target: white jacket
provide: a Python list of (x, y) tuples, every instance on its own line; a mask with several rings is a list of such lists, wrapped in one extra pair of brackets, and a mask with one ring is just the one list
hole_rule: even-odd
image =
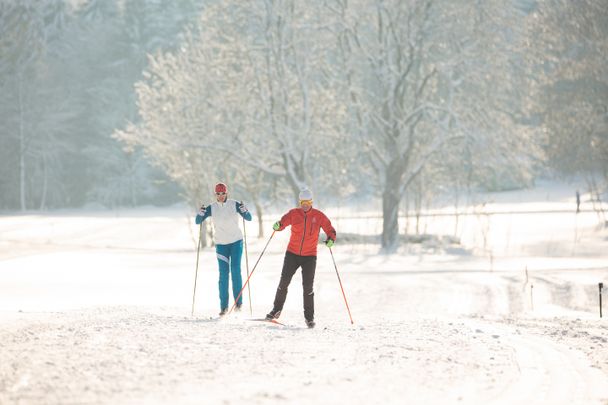
[[(205, 220), (208, 216), (212, 216), (215, 232), (215, 243), (221, 245), (230, 244), (243, 239), (243, 235), (239, 225), (239, 220), (241, 216), (237, 208), (239, 204), (236, 200), (227, 199), (225, 203), (214, 202), (206, 208), (205, 216), (197, 215), (196, 222), (197, 224)], [(246, 220), (251, 220), (251, 214), (247, 211), (243, 216)]]

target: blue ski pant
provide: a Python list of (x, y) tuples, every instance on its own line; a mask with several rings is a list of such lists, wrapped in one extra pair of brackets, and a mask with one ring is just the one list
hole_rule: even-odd
[[(221, 309), (228, 309), (229, 295), (229, 272), (231, 276), (233, 296), (235, 300), (242, 289), (241, 260), (243, 248), (243, 241), (239, 240), (230, 244), (216, 245), (216, 252), (219, 268), (219, 296)], [(242, 305), (242, 294), (237, 304)]]

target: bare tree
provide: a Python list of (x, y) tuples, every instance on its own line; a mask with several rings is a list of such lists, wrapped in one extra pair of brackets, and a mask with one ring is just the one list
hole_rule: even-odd
[[(188, 189), (192, 183), (189, 177), (198, 173), (214, 174), (219, 167), (227, 165), (240, 175), (247, 189), (260, 189), (265, 184), (249, 184), (248, 172), (258, 171), (285, 181), (290, 186), (292, 198), (296, 198), (301, 187), (315, 183), (314, 175), (336, 151), (335, 147), (344, 117), (334, 91), (324, 82), (322, 68), (326, 60), (324, 51), (329, 42), (323, 41), (318, 26), (319, 10), (295, 1), (278, 2), (268, 1), (235, 2), (208, 7), (203, 14), (199, 25), (187, 34), (179, 52), (152, 55), (144, 80), (137, 85), (142, 122), (117, 133), (117, 137), (132, 145), (141, 145), (149, 156), (159, 161), (173, 177)], [(189, 170), (179, 167), (184, 160)], [(266, 181), (266, 187), (275, 183)]]
[(587, 180), (590, 190), (599, 197), (598, 189), (608, 189), (608, 84), (608, 67), (605, 60), (608, 50), (608, 9), (603, 2), (586, 0), (575, 3), (563, 0), (549, 0), (540, 3), (527, 20), (529, 41), (527, 43), (528, 67), (535, 80), (531, 82), (530, 110), (542, 120), (548, 163), (564, 175), (582, 175)]
[[(500, 2), (473, 3), (469, 2), (399, 1), (362, 0), (354, 2), (336, 1), (330, 6), (342, 20), (342, 29), (337, 35), (345, 79), (346, 98), (353, 121), (357, 123), (358, 133), (382, 191), (383, 211), (382, 249), (391, 253), (397, 246), (399, 204), (405, 192), (422, 170), (442, 148), (469, 137), (486, 144), (486, 150), (497, 150), (494, 145), (487, 149), (496, 135), (513, 127), (513, 121), (495, 108), (499, 103), (491, 101), (495, 95), (488, 90), (495, 84), (488, 81), (492, 76), (511, 73), (490, 62), (494, 58), (503, 59), (499, 39), (491, 35), (483, 36), (513, 21), (514, 14)], [(515, 134), (509, 134), (509, 138), (517, 143)], [(500, 95), (509, 100), (509, 93)]]
[(46, 1), (0, 2), (0, 51), (3, 55), (0, 61), (0, 106), (4, 127), (3, 142), (5, 155), (2, 160), (8, 165), (3, 171), (8, 179), (15, 179), (18, 187), (6, 187), (4, 194), (10, 194), (12, 190), (18, 190), (18, 206), (23, 210), (30, 208), (45, 208), (49, 195), (56, 198), (62, 191), (55, 180), (62, 169), (60, 156), (69, 150), (69, 143), (64, 140), (73, 127), (78, 108), (73, 97), (61, 95), (60, 66), (56, 45), (59, 33), (65, 24), (66, 11), (62, 1)]

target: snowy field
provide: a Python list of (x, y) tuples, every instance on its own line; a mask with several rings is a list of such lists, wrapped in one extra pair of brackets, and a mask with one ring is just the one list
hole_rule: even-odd
[[(253, 275), (251, 285), (253, 316), (247, 299), (243, 311), (218, 321), (217, 265), (212, 247), (201, 251), (194, 318), (190, 316), (196, 257), (193, 218), (185, 209), (145, 209), (104, 212), (74, 212), (0, 217), (0, 404), (150, 404), (171, 403), (194, 404), (286, 403), (421, 404), (608, 404), (608, 288), (604, 289), (604, 318), (599, 317), (599, 281), (608, 284), (608, 228), (601, 228), (587, 196), (583, 195), (583, 211), (576, 216), (572, 188), (549, 185), (533, 190), (479, 197), (479, 204), (462, 208), (456, 224), (451, 206), (421, 218), (421, 232), (437, 236), (422, 243), (405, 246), (394, 255), (377, 255), (379, 246), (368, 243), (340, 243), (341, 233), (370, 234), (379, 231), (378, 219), (353, 219), (356, 209), (327, 209), (339, 233), (334, 254), (355, 323), (351, 326), (328, 249), (320, 245), (315, 283), (317, 329), (304, 328), (300, 275), (295, 275), (281, 320), (286, 326), (249, 321), (270, 311), (289, 232), (276, 233)], [(254, 264), (268, 239), (252, 238), (257, 232), (255, 221), (247, 225), (250, 268)], [(460, 238), (461, 244), (449, 243), (449, 237)]]

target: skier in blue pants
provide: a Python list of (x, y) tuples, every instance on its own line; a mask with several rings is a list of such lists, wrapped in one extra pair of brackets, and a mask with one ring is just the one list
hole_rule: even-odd
[[(216, 252), (219, 270), (219, 277), (220, 317), (228, 312), (229, 292), (229, 272), (231, 276), (233, 296), (235, 300), (242, 288), (241, 261), (243, 246), (243, 236), (239, 226), (239, 215), (248, 221), (252, 221), (252, 216), (243, 203), (227, 198), (227, 186), (223, 183), (218, 183), (215, 187), (216, 202), (206, 207), (202, 205), (195, 219), (196, 224), (199, 224), (212, 215), (215, 231)], [(242, 304), (242, 295), (235, 308), (240, 311)]]

